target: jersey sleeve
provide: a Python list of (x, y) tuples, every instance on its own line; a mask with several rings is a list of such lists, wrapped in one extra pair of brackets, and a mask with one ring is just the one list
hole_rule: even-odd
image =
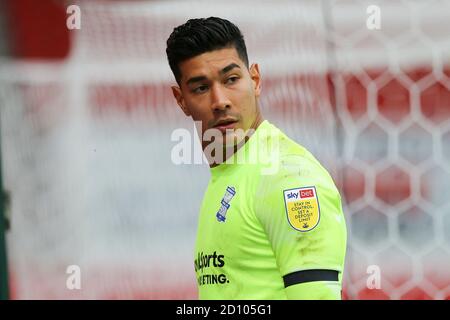
[(313, 299), (339, 299), (346, 248), (346, 229), (340, 195), (330, 175), (316, 160), (300, 156), (290, 156), (283, 160), (279, 169), (276, 174), (262, 176), (257, 190), (255, 206), (255, 213), (266, 233), (273, 250), (280, 272), (285, 284), (285, 290), (288, 298), (297, 299), (304, 299), (309, 297)]

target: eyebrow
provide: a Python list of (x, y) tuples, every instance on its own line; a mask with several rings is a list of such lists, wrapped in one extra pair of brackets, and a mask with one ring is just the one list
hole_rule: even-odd
[(186, 81), (187, 85), (193, 84), (199, 82), (203, 81), (207, 79), (205, 76), (195, 76), (197, 77), (193, 77)]
[(232, 63), (230, 64), (221, 70), (219, 73), (222, 75), (237, 67), (238, 68), (240, 68), (240, 66), (235, 63)]
[[(240, 68), (240, 66), (239, 65), (235, 63), (232, 63), (225, 67), (221, 70), (219, 72), (220, 75), (223, 75), (235, 68)], [(187, 85), (188, 85), (206, 80), (207, 80), (206, 76), (195, 76), (197, 77), (193, 77), (187, 80)]]

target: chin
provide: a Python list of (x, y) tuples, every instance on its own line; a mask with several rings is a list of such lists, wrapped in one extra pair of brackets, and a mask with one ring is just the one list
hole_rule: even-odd
[[(236, 132), (232, 132), (224, 134), (224, 142), (223, 140), (224, 146), (229, 147), (236, 146), (240, 144), (241, 144), (241, 142), (245, 140), (245, 135), (241, 134), (237, 134)], [(245, 133), (246, 132), (242, 129), (240, 129), (241, 131)]]

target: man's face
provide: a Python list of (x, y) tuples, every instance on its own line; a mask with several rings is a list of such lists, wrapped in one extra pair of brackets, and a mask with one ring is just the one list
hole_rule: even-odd
[(208, 52), (194, 57), (180, 63), (179, 67), (181, 72), (180, 87), (172, 87), (173, 94), (185, 114), (202, 123), (202, 137), (207, 129), (216, 128), (224, 133), (231, 130), (243, 129), (246, 133), (248, 129), (255, 129), (259, 125), (260, 117), (257, 99), (260, 94), (260, 78), (258, 65), (254, 64), (248, 69), (237, 53), (236, 49), (232, 47)]

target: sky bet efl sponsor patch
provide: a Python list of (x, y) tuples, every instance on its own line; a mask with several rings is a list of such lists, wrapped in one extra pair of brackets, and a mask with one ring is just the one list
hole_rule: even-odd
[(285, 207), (289, 224), (295, 229), (302, 232), (310, 231), (318, 225), (320, 218), (320, 210), (319, 203), (315, 187), (311, 186), (312, 187), (304, 187), (284, 190), (284, 195)]

